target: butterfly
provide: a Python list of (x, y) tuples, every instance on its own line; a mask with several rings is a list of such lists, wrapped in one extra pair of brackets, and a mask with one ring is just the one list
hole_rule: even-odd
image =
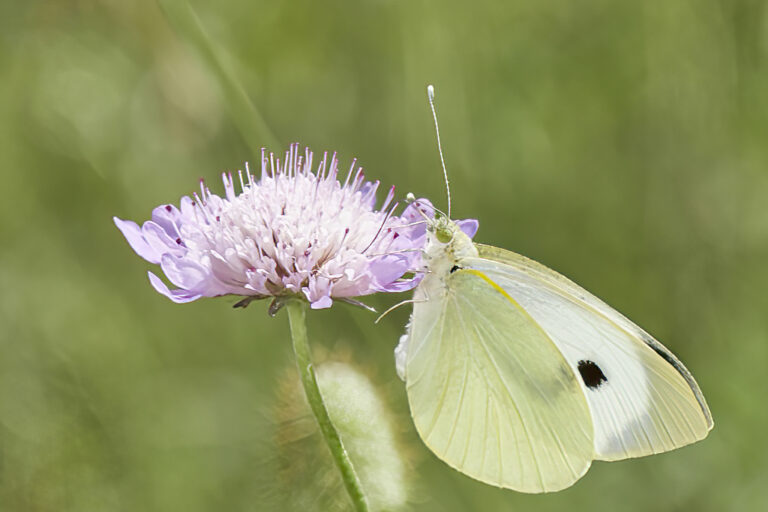
[[(413, 422), (422, 440), (437, 457), (464, 474), (488, 484), (529, 493), (557, 491), (571, 486), (585, 474), (593, 460), (613, 461), (668, 451), (703, 439), (713, 427), (713, 419), (700, 388), (683, 363), (657, 340), (604, 302), (560, 274), (525, 257), (506, 250), (474, 242), (449, 215), (425, 216), (428, 237), (423, 252), (424, 276), (414, 293), (413, 310), (406, 333), (395, 351), (399, 375), (404, 379)], [(437, 129), (432, 86), (427, 90)], [(448, 187), (438, 130), (438, 146)]]

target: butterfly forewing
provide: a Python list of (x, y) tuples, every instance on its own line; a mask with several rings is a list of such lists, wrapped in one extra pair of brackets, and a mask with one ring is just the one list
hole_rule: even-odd
[(588, 402), (594, 426), (595, 459), (614, 460), (657, 453), (673, 449), (703, 439), (712, 427), (711, 416), (696, 382), (679, 360), (648, 334), (604, 303), (562, 276), (543, 266), (516, 254), (496, 248), (479, 245), (480, 258), (466, 258), (462, 265), (483, 272), (516, 301), (544, 330), (559, 349), (579, 381)]
[(523, 308), (483, 273), (471, 270), (459, 270), (446, 276), (444, 285), (425, 291), (432, 294), (427, 301), (415, 304), (406, 365), (407, 392), (415, 424), (422, 438), (435, 454), (453, 467), (483, 482), (524, 492), (554, 491), (567, 487), (584, 475), (594, 457), (592, 420), (582, 388), (572, 368), (546, 333)]

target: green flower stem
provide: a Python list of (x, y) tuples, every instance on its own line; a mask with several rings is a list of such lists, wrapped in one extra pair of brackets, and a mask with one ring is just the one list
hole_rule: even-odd
[(344, 484), (357, 512), (363, 512), (368, 511), (367, 501), (360, 482), (343, 444), (338, 432), (333, 424), (323, 401), (311, 360), (306, 328), (306, 304), (299, 300), (291, 300), (286, 304), (295, 355), (301, 380), (307, 400), (316, 419), (326, 443), (340, 472)]

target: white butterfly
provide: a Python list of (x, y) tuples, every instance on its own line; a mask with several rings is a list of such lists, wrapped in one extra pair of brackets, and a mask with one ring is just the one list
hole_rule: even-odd
[[(447, 464), (475, 479), (501, 487), (532, 493), (555, 491), (568, 487), (585, 474), (594, 459), (610, 461), (664, 452), (704, 439), (713, 426), (712, 417), (699, 387), (686, 367), (654, 338), (599, 299), (561, 275), (523, 256), (498, 248), (475, 243), (445, 215), (428, 220), (427, 241), (424, 251), (425, 275), (415, 292), (413, 313), (407, 330), (395, 352), (398, 372), (405, 382), (414, 425), (426, 445)], [(430, 85), (430, 105), (434, 95)]]

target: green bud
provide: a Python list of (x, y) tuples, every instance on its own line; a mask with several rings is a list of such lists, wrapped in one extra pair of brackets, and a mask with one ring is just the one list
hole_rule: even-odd
[[(326, 407), (347, 451), (363, 487), (371, 511), (396, 511), (405, 509), (408, 496), (408, 481), (406, 467), (401, 457), (401, 450), (392, 426), (393, 417), (368, 377), (347, 363), (330, 362), (316, 368), (318, 382)], [(296, 378), (293, 374), (290, 383), (280, 387), (281, 395), (277, 410), (278, 420), (279, 479), (282, 487), (285, 510), (299, 510), (303, 512), (351, 510), (351, 504), (329, 451), (325, 445)]]

